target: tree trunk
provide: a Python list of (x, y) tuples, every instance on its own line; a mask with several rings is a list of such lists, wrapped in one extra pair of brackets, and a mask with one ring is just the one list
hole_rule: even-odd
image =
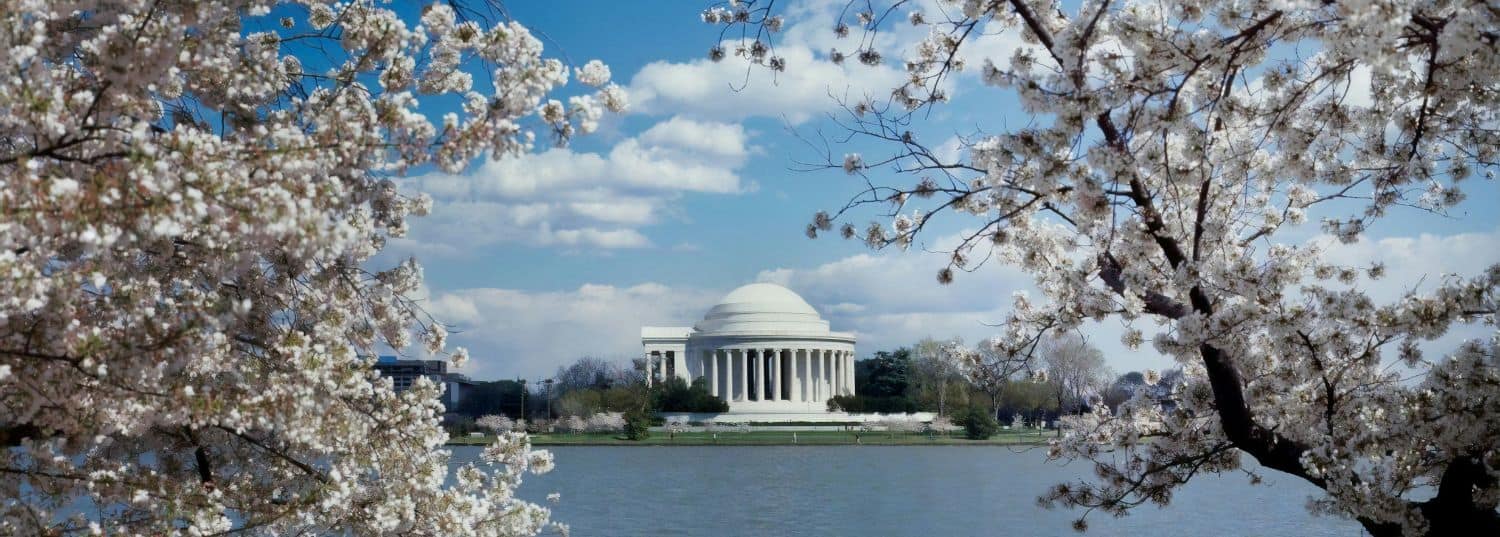
[[(1255, 458), (1263, 466), (1299, 477), (1325, 490), (1329, 487), (1323, 478), (1309, 475), (1299, 460), (1307, 448), (1259, 425), (1252, 419), (1238, 372), (1220, 349), (1204, 343), (1200, 347), (1222, 426), (1227, 437), (1234, 446)], [(1451, 460), (1445, 468), (1435, 498), (1413, 504), (1429, 523), (1427, 536), (1500, 535), (1500, 516), (1494, 505), (1478, 505), (1473, 496), (1474, 490), (1494, 485), (1492, 480), (1475, 452)], [(1382, 523), (1361, 517), (1360, 522), (1373, 537), (1399, 536), (1403, 534), (1400, 524)]]
[(939, 402), (939, 417), (943, 417), (945, 409), (945, 401), (947, 380), (945, 379), (940, 383)]

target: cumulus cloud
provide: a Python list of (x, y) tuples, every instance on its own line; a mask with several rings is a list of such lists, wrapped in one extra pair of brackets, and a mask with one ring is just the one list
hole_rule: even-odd
[(571, 290), (539, 292), (491, 288), (463, 289), (434, 294), (428, 302), (429, 313), (454, 327), (453, 344), (467, 346), (474, 357), (465, 373), (479, 379), (510, 378), (535, 378), (552, 374), (559, 365), (564, 365), (586, 355), (623, 361), (640, 353), (640, 329), (642, 325), (675, 325), (694, 322), (723, 292), (648, 283), (627, 287), (587, 284)]
[[(1430, 291), (1438, 284), (1448, 278), (1468, 279), (1479, 275), (1490, 266), (1500, 263), (1500, 228), (1485, 232), (1472, 232), (1449, 235), (1422, 234), (1412, 237), (1363, 238), (1354, 244), (1333, 244), (1326, 247), (1325, 260), (1348, 267), (1366, 268), (1377, 262), (1385, 264), (1386, 276), (1379, 280), (1360, 279), (1355, 285), (1366, 291), (1377, 304), (1392, 303), (1408, 292), (1424, 293)], [(1494, 336), (1494, 328), (1476, 324), (1455, 325), (1439, 338), (1420, 346), (1428, 358), (1435, 358), (1452, 351), (1462, 341)]]
[[(689, 326), (732, 287), (707, 288), (649, 283), (625, 287), (589, 284), (570, 290), (540, 292), (491, 288), (465, 289), (436, 293), (428, 299), (429, 311), (461, 332), (453, 336), (456, 344), (469, 346), (477, 359), (470, 373), (480, 378), (538, 377), (585, 354), (623, 360), (640, 352), (639, 330), (642, 325)], [(973, 273), (960, 274), (950, 286), (939, 285), (933, 276), (945, 259), (939, 254), (890, 252), (857, 254), (814, 266), (773, 268), (761, 272), (756, 279), (785, 285), (803, 296), (838, 330), (856, 333), (859, 356), (911, 344), (927, 336), (943, 339), (959, 336), (971, 345), (996, 334), (993, 324), (1003, 321), (1015, 292), (1037, 295), (1029, 277), (1009, 267), (989, 265)], [(1429, 282), (1450, 271), (1469, 277), (1500, 260), (1500, 231), (1375, 239), (1330, 249), (1330, 259), (1364, 265), (1377, 258), (1387, 264), (1389, 278), (1364, 284), (1379, 301), (1392, 300), (1425, 276)], [(1113, 320), (1083, 326), (1084, 335), (1105, 353), (1109, 366), (1120, 372), (1176, 366), (1147, 346), (1132, 351), (1119, 342), (1125, 326)], [(1487, 335), (1483, 326), (1460, 327), (1427, 346), (1434, 357), (1451, 350), (1460, 340)], [(1135, 326), (1149, 332), (1155, 325), (1142, 321)]]
[(469, 174), (435, 173), (404, 180), (403, 188), (432, 195), (436, 203), (432, 216), (413, 220), (410, 238), (393, 241), (390, 248), (397, 254), (427, 257), (457, 255), (478, 246), (506, 243), (585, 248), (639, 248), (653, 245), (640, 229), (658, 221), (667, 208), (685, 193), (734, 194), (748, 190), (738, 172), (755, 149), (741, 125), (689, 119), (675, 116), (654, 125), (637, 136), (621, 140), (606, 152), (581, 152), (562, 148), (485, 162)]
[(1389, 302), (1397, 299), (1410, 289), (1420, 292), (1430, 289), (1449, 275), (1467, 278), (1477, 276), (1488, 267), (1500, 262), (1500, 229), (1484, 232), (1473, 232), (1450, 235), (1437, 235), (1426, 233), (1415, 236), (1399, 236), (1374, 239), (1367, 236), (1352, 244), (1341, 244), (1331, 240), (1326, 246), (1324, 259), (1331, 263), (1349, 267), (1366, 268), (1377, 262), (1386, 265), (1386, 276), (1378, 281), (1362, 280), (1358, 285), (1365, 290), (1378, 302)]
[(850, 63), (838, 65), (815, 55), (811, 49), (795, 45), (782, 45), (776, 51), (788, 61), (786, 72), (773, 73), (758, 67), (748, 69), (744, 62), (732, 58), (717, 62), (701, 59), (688, 62), (659, 61), (648, 64), (633, 76), (629, 87), (636, 111), (653, 114), (669, 112), (722, 120), (740, 120), (752, 117), (784, 118), (794, 124), (804, 122), (837, 107), (836, 99), (856, 101), (872, 96), (884, 96), (903, 78), (900, 72), (888, 66), (871, 68)]
[[(1011, 267), (991, 264), (971, 273), (960, 273), (950, 285), (938, 284), (935, 273), (944, 266), (946, 256), (914, 252), (887, 252), (871, 254), (858, 254), (813, 267), (772, 269), (760, 273), (758, 280), (785, 285), (803, 295), (831, 322), (835, 329), (856, 333), (860, 355), (907, 346), (927, 336), (942, 340), (958, 337), (971, 346), (996, 335), (995, 325), (1003, 321), (1017, 292), (1037, 296), (1031, 277)], [(1129, 350), (1119, 342), (1125, 328), (1118, 322), (1090, 323), (1083, 328), (1087, 339), (1105, 352), (1111, 366), (1121, 371), (1169, 367), (1172, 362), (1147, 349)], [(952, 237), (938, 240), (939, 245), (954, 242)]]
[[(906, 24), (904, 12), (890, 14), (896, 21), (883, 25), (879, 34), (863, 35), (857, 29), (841, 39), (833, 30), (840, 20), (853, 24), (853, 10), (844, 0), (806, 0), (789, 4), (782, 12), (788, 22), (785, 30), (770, 37), (773, 55), (785, 59), (786, 69), (778, 73), (761, 66), (753, 66), (733, 53), (745, 44), (735, 37), (720, 43), (730, 56), (716, 63), (704, 57), (687, 61), (655, 61), (634, 74), (629, 84), (634, 113), (655, 114), (669, 113), (726, 121), (740, 121), (751, 118), (774, 118), (797, 126), (826, 114), (842, 115), (841, 107), (863, 101), (884, 102), (906, 79), (905, 62), (934, 30), (945, 31), (946, 26)], [(967, 35), (957, 57), (966, 66), (942, 78), (943, 91), (954, 98), (977, 86), (986, 60), (1006, 68), (1016, 51), (1030, 49), (1038, 64), (1048, 65), (1047, 55), (1040, 53), (1038, 45), (1025, 43), (1017, 26), (1011, 21), (991, 21)], [(952, 5), (936, 0), (924, 0), (907, 4), (906, 9), (924, 12), (928, 21), (944, 21), (957, 16)], [(878, 66), (867, 66), (853, 58), (866, 46), (876, 49), (885, 59)], [(850, 59), (838, 64), (830, 59), (835, 49)]]

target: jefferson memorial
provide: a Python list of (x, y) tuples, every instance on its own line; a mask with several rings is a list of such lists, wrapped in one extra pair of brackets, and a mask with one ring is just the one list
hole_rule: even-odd
[(730, 415), (773, 415), (779, 419), (830, 418), (825, 401), (836, 395), (854, 394), (854, 334), (830, 331), (829, 323), (795, 292), (771, 283), (756, 283), (737, 288), (718, 302), (692, 327), (643, 327), (641, 331), (646, 361), (651, 372), (647, 379), (681, 378), (688, 381), (701, 377), (706, 378), (712, 394), (728, 402)]

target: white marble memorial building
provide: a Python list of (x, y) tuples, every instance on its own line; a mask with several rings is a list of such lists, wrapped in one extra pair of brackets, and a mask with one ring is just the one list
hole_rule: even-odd
[(689, 381), (701, 377), (708, 378), (711, 393), (729, 402), (730, 413), (779, 414), (789, 413), (810, 414), (826, 413), (826, 402), (831, 396), (854, 394), (854, 335), (830, 331), (829, 324), (801, 297), (785, 287), (765, 282), (742, 286), (728, 294), (692, 327), (642, 327), (642, 340), (647, 361), (655, 379), (678, 377)]

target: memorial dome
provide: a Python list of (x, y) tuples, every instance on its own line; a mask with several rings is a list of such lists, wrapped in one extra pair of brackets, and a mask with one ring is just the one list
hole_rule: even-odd
[(754, 283), (737, 288), (729, 293), (707, 312), (703, 319), (694, 325), (695, 331), (701, 334), (732, 334), (753, 333), (776, 334), (829, 334), (829, 323), (821, 318), (817, 311), (795, 292), (779, 285), (768, 283)]

